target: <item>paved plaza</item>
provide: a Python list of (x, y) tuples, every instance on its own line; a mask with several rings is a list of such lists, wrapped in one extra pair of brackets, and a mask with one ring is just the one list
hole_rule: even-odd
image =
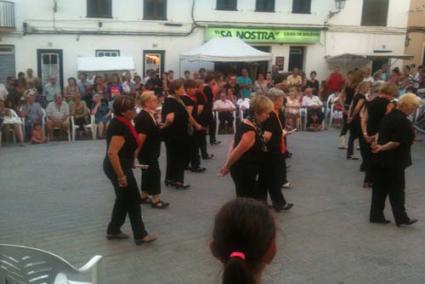
[[(113, 188), (100, 169), (105, 152), (105, 141), (56, 142), (47, 145), (20, 147), (9, 146), (0, 149), (0, 242), (26, 245), (48, 250), (60, 255), (76, 265), (81, 265), (97, 254), (104, 255), (103, 284), (162, 283), (220, 283), (220, 264), (209, 254), (208, 243), (214, 215), (223, 203), (233, 198), (234, 191), (230, 177), (218, 178), (217, 173), (224, 160), (231, 136), (220, 136), (223, 144), (210, 148), (216, 159), (203, 163), (209, 170), (203, 174), (187, 173), (187, 180), (192, 186), (191, 190), (178, 192), (168, 188), (163, 188), (163, 199), (171, 203), (171, 208), (162, 211), (143, 206), (144, 220), (149, 231), (160, 236), (156, 243), (138, 247), (130, 240), (114, 242), (105, 240), (105, 231), (110, 215), (114, 198)], [(319, 133), (298, 133), (289, 138), (289, 146), (294, 155), (290, 162), (289, 177), (295, 189), (284, 191), (286, 198), (296, 206), (289, 212), (275, 215), (278, 226), (278, 255), (265, 272), (264, 283), (304, 284), (309, 283), (351, 284), (356, 283), (425, 283), (425, 175), (425, 142), (420, 142), (414, 146), (414, 166), (407, 171), (407, 206), (409, 214), (421, 221), (410, 228), (398, 228), (394, 225), (372, 225), (368, 223), (370, 191), (362, 188), (362, 177), (358, 171), (360, 162), (344, 160), (344, 152), (336, 150), (336, 131)], [(385, 216), (393, 221), (391, 213), (388, 209)], [(131, 232), (128, 221), (123, 231)], [(164, 156), (160, 162), (164, 170)]]

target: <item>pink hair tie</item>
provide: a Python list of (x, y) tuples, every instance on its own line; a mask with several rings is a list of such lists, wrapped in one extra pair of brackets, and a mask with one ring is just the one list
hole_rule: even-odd
[(242, 252), (234, 251), (236, 252), (232, 252), (230, 255), (230, 258), (239, 258), (243, 260), (247, 259), (246, 258), (245, 254)]

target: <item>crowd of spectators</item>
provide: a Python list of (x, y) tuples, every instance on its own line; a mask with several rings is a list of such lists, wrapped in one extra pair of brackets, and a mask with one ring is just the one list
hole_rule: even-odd
[[(68, 79), (63, 91), (59, 79), (52, 75), (44, 85), (29, 68), (26, 73), (20, 72), (16, 78), (12, 76), (8, 77), (5, 84), (0, 84), (0, 117), (2, 126), (3, 140), (8, 139), (10, 133), (14, 133), (16, 141), (21, 144), (25, 142), (39, 143), (53, 139), (56, 132), (61, 132), (66, 136), (70, 130), (70, 117), (74, 117), (74, 122), (78, 129), (77, 133), (80, 138), (88, 134), (85, 125), (92, 123), (96, 125), (96, 138), (103, 138), (112, 116), (111, 106), (115, 96), (128, 95), (137, 98), (146, 90), (152, 90), (161, 101), (167, 96), (169, 83), (176, 78), (172, 70), (159, 74), (154, 70), (148, 70), (145, 77), (127, 72), (121, 74), (98, 74), (89, 79), (86, 73), (78, 74), (78, 80), (72, 77)], [(224, 74), (208, 71), (203, 68), (196, 72), (184, 71), (183, 80), (196, 80), (202, 91), (207, 84), (213, 95), (213, 110), (217, 113), (219, 122), (219, 133), (233, 133), (233, 121), (239, 121), (245, 114), (252, 96), (257, 95), (265, 95), (273, 86), (282, 90), (286, 93), (284, 105), (288, 129), (302, 129), (302, 114), (305, 118), (307, 130), (319, 131), (324, 129), (323, 121), (325, 117), (324, 108), (334, 104), (335, 118), (343, 120), (341, 113), (348, 112), (345, 88), (351, 84), (354, 72), (362, 72), (364, 81), (370, 83), (371, 90), (384, 82), (394, 82), (399, 88), (401, 94), (425, 87), (425, 68), (405, 65), (401, 71), (395, 67), (390, 73), (388, 66), (384, 65), (372, 75), (370, 68), (356, 69), (344, 74), (336, 67), (326, 80), (319, 82), (316, 71), (311, 71), (308, 77), (304, 71), (295, 68), (289, 73), (279, 72), (277, 66), (272, 66), (272, 72), (257, 74), (256, 79), (252, 78), (246, 68), (241, 69), (239, 74)], [(47, 137), (32, 139), (34, 127), (46, 129)], [(332, 100), (328, 102), (328, 97), (332, 94)], [(215, 132), (215, 128), (210, 128), (210, 132)]]

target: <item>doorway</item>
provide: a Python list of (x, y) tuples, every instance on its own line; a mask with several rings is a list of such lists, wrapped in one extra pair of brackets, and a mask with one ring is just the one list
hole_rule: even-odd
[(305, 47), (295, 46), (291, 46), (290, 49), (288, 66), (288, 70), (289, 72), (293, 70), (295, 68), (302, 70), (304, 69), (304, 63), (305, 51)]
[(63, 50), (59, 50), (49, 49), (43, 50), (38, 49), (37, 52), (38, 72), (38, 76), (40, 77), (42, 85), (43, 86), (49, 82), (49, 77), (53, 76), (59, 79), (60, 85), (63, 91), (64, 82), (63, 73)]
[(165, 51), (163, 50), (144, 50), (143, 53), (143, 77), (147, 76), (147, 71), (150, 70), (154, 70), (157, 74), (159, 78), (161, 78), (161, 74), (166, 71), (165, 70)]
[(15, 57), (14, 46), (10, 45), (0, 45), (0, 83), (5, 83), (8, 76), (14, 76), (16, 75), (15, 64)]

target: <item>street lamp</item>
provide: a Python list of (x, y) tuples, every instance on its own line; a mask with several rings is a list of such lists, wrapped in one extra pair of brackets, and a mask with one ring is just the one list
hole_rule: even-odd
[(336, 9), (339, 11), (343, 10), (345, 6), (346, 2), (346, 0), (335, 0)]

